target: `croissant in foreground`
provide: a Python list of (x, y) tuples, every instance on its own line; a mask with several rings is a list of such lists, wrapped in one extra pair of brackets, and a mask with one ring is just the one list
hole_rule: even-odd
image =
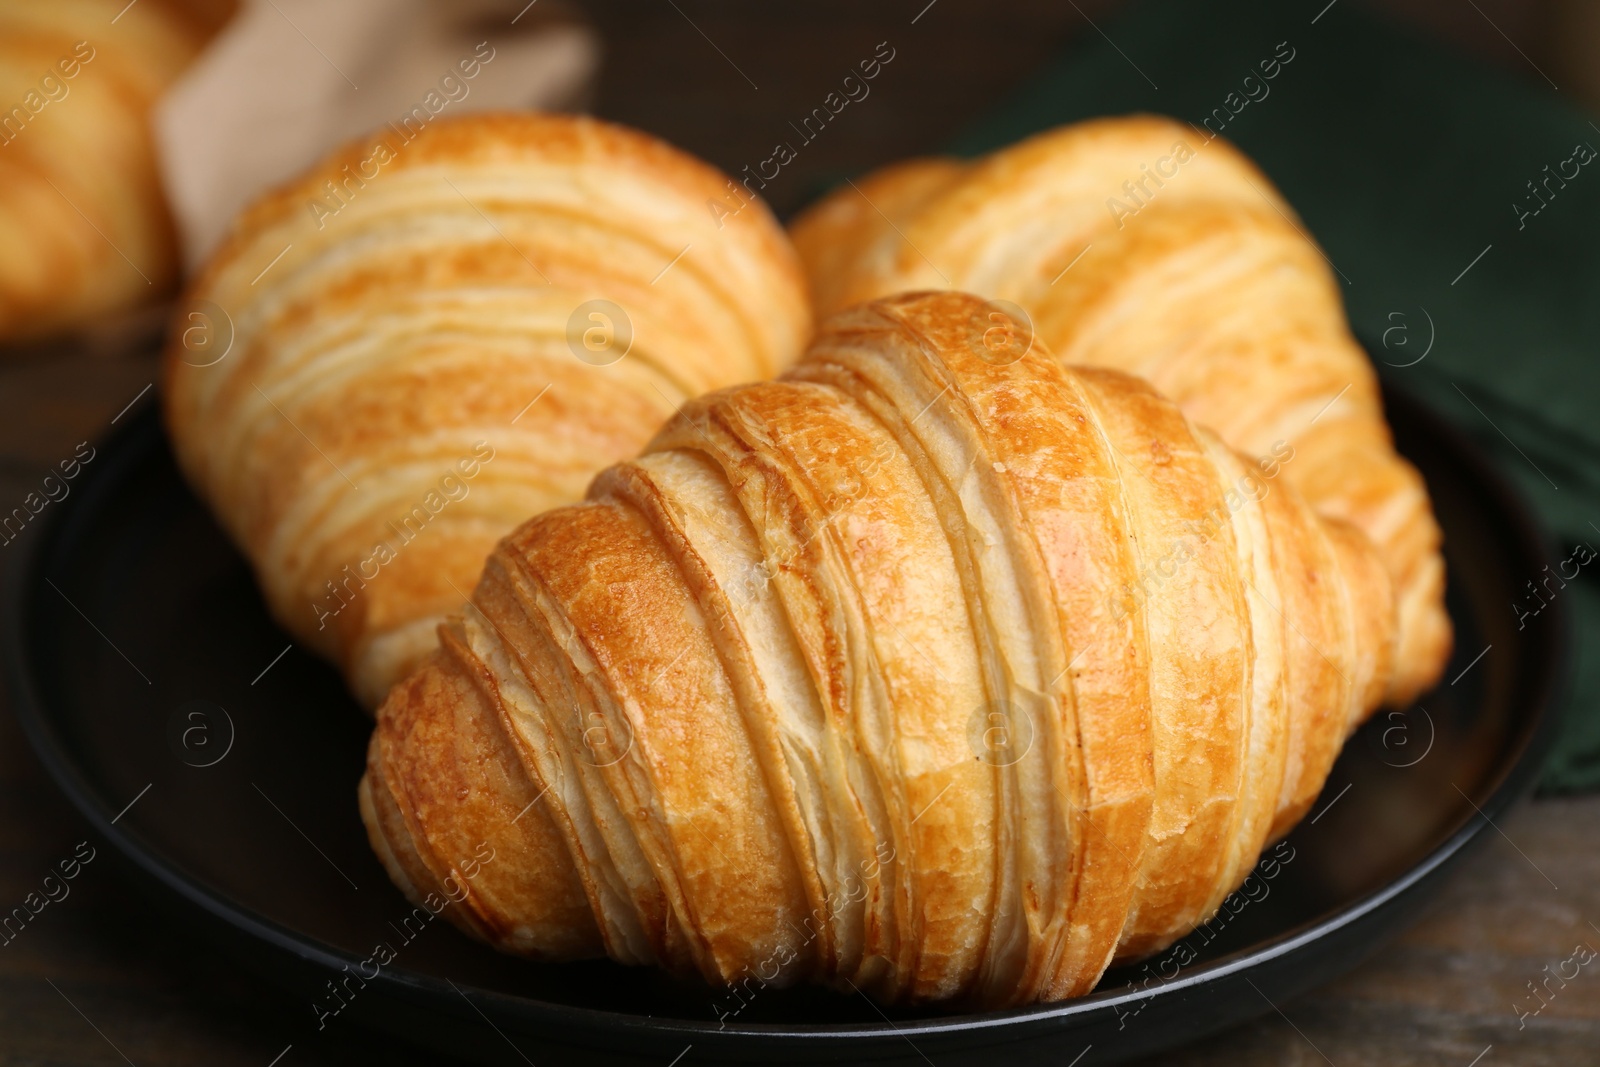
[(799, 265), (780, 228), (759, 202), (719, 223), (703, 206), (728, 183), (715, 170), (647, 135), (587, 118), (528, 114), (475, 114), (414, 129), (393, 125), (351, 144), (247, 210), (179, 308), (165, 362), (165, 413), (179, 464), (253, 564), (272, 613), (296, 639), (341, 665), (358, 699), (371, 708), (433, 648), (437, 623), (464, 600), (496, 541), (528, 516), (576, 500), (602, 466), (635, 454), (678, 402), (716, 387), (772, 376), (798, 356), (811, 324)]
[[(413, 900), (449, 895), (453, 922), (500, 949), (546, 960), (604, 955), (722, 982), (849, 982), (881, 1001), (1005, 1006), (1086, 993), (1114, 957), (1155, 952), (1201, 923), (1313, 801), (1344, 738), (1378, 702), (1388, 682), (1395, 628), (1390, 579), (1368, 541), (1347, 524), (1320, 518), (1264, 464), (1230, 451), (1140, 380), (1108, 370), (1064, 368), (1039, 347), (1009, 362), (989, 362), (987, 304), (963, 294), (933, 292), (864, 304), (829, 321), (802, 362), (780, 380), (731, 388), (689, 403), (640, 457), (602, 472), (584, 502), (532, 518), (495, 549), (466, 614), (441, 627), (442, 647), (381, 706), (359, 798), (372, 843), (394, 880)], [(496, 862), (468, 864), (487, 844)]]
[(1092, 120), (1043, 133), (970, 163), (947, 159), (916, 160), (884, 169), (828, 197), (794, 224), (793, 237), (809, 272), (819, 315), (861, 300), (916, 289), (953, 288), (1014, 302), (1031, 315), (1039, 335), (1066, 363), (1105, 366), (1141, 375), (1234, 447), (1257, 456), (1286, 441), (1295, 449), (1285, 477), (1321, 512), (1350, 520), (1374, 541), (1395, 582), (1400, 624), (1399, 646), (1388, 701), (1402, 707), (1439, 680), (1452, 647), (1440, 534), (1422, 478), (1393, 448), (1372, 365), (1349, 331), (1332, 267), (1267, 178), (1231, 144), (1187, 124), (1150, 115)]

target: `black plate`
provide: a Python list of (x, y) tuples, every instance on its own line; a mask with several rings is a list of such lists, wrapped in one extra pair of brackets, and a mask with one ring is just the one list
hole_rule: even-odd
[[(863, 998), (819, 990), (718, 992), (605, 962), (540, 966), (499, 956), (438, 922), (407, 943), (399, 924), (411, 910), (370, 853), (354, 800), (369, 726), (330, 669), (295, 647), (267, 617), (246, 566), (178, 476), (152, 408), (104, 442), (66, 500), (50, 506), (17, 554), (5, 606), (3, 648), (18, 715), (49, 771), (97, 829), (186, 920), (180, 928), (231, 949), (305, 999), (305, 1042), (319, 1027), (360, 1021), (481, 1062), (618, 1062), (664, 1066), (692, 1045), (687, 1063), (821, 1060), (945, 1065), (992, 1060), (1087, 1067), (1174, 1045), (1264, 1012), (1339, 972), (1408, 920), (1448, 867), (1534, 779), (1551, 737), (1565, 631), (1558, 616), (1519, 632), (1507, 607), (1548, 559), (1524, 506), (1463, 439), (1400, 393), (1386, 397), (1401, 448), (1425, 473), (1445, 532), (1458, 650), (1443, 685), (1407, 714), (1380, 715), (1347, 745), (1311, 817), (1214, 923), (1187, 939), (1194, 960), (1177, 955), (1108, 974), (1094, 995), (1062, 1004), (980, 1015), (881, 1013)], [(382, 941), (398, 954), (369, 981), (345, 978)], [(334, 999), (329, 978), (352, 991)]]

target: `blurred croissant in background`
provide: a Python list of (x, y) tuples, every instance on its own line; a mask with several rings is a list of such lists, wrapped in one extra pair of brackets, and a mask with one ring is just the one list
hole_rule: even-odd
[(591, 119), (556, 115), (481, 113), (435, 120), (420, 131), (394, 123), (352, 143), (248, 209), (180, 305), (165, 360), (164, 413), (180, 466), (251, 562), (273, 614), (295, 638), (340, 665), (357, 697), (369, 708), (437, 644), (436, 627), (446, 614), (460, 609), (496, 541), (529, 516), (578, 498), (599, 468), (636, 452), (677, 405), (710, 389), (776, 374), (796, 358), (812, 326), (801, 268), (782, 230), (759, 201), (718, 221), (705, 205), (728, 194), (728, 178), (648, 135)]
[(165, 297), (176, 281), (180, 265), (176, 238), (161, 186), (148, 118), (157, 100), (231, 14), (235, 4), (221, 0), (0, 0), (0, 343), (45, 337)]
[[(534, 517), (496, 547), (466, 614), (441, 627), (442, 647), (381, 706), (359, 795), (370, 838), (394, 881), (416, 902), (467, 882), (457, 863), (484, 842), (500, 857), (446, 908), (453, 922), (501, 949), (541, 959), (606, 955), (725, 983), (824, 981), (890, 1002), (1002, 1007), (1085, 994), (1113, 959), (1156, 952), (1203, 922), (1315, 799), (1344, 740), (1379, 702), (1390, 680), (1395, 626), (1391, 581), (1369, 540), (1343, 521), (1321, 517), (1255, 459), (1233, 452), (1138, 378), (1100, 368), (1064, 368), (1040, 345), (991, 360), (983, 300), (940, 291), (871, 302), (833, 317), (796, 368), (776, 381), (732, 387), (690, 402), (639, 457), (602, 472), (582, 503)], [(1113, 592), (1152, 568), (1162, 577), (1129, 605)]]
[(1439, 679), (1452, 647), (1440, 534), (1421, 476), (1393, 448), (1372, 365), (1350, 332), (1330, 265), (1266, 177), (1232, 145), (1167, 118), (1137, 116), (1094, 120), (1050, 131), (972, 162), (929, 158), (888, 167), (836, 192), (795, 221), (791, 231), (809, 275), (819, 316), (860, 301), (907, 290), (953, 288), (1019, 304), (1042, 340), (1066, 363), (1106, 366), (1140, 375), (1234, 447), (1254, 456), (1292, 455), (1284, 474), (1319, 512), (1350, 520), (1373, 540), (1390, 571), (1399, 603), (1400, 641), (1388, 702), (1402, 707)]

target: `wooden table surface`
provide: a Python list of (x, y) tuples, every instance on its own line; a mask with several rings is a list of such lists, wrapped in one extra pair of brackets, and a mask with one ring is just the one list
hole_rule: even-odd
[[(1415, 926), (1347, 976), (1297, 1000), (1277, 1004), (1258, 1020), (1161, 1059), (1162, 1064), (1418, 1065), (1577, 1064), (1600, 1060), (1600, 962), (1585, 966), (1534, 1016), (1532, 987), (1583, 944), (1600, 950), (1600, 796), (1527, 802), (1509, 815)], [(49, 908), (14, 942), (0, 947), (0, 1065), (183, 1064), (270, 1064), (284, 1052), (295, 1014), (304, 1010), (155, 917), (106, 864), (85, 869), (68, 898)], [(626, 3), (592, 13), (608, 39), (608, 63), (595, 102), (600, 113), (646, 126), (732, 169), (766, 146), (750, 121), (805, 110), (823, 70), (850, 63), (880, 38), (887, 14), (829, 2), (803, 32), (791, 9), (749, 16), (751, 8), (683, 2), (695, 23), (671, 7)], [(792, 209), (830, 175), (932, 148), (1085, 26), (1074, 5), (1019, 4), (998, 15), (946, 0), (945, 22), (922, 26), (926, 48), (907, 50), (897, 89), (885, 80), (881, 111), (824, 145), (773, 199)], [(106, 345), (0, 358), (0, 512), (21, 501), (45, 471), (131, 404), (152, 404), (153, 358)], [(46, 777), (8, 710), (0, 706), (0, 909), (21, 902), (56, 862), (93, 833)], [(314, 1064), (423, 1064), (441, 1060), (352, 1027), (336, 1027), (283, 1055), (278, 1067)], [(684, 76), (666, 57), (702, 48), (710, 70), (721, 65), (702, 31), (762, 70), (762, 95), (738, 96), (711, 73), (686, 95), (662, 94), (658, 83)], [(939, 47), (940, 41), (1003, 48), (1007, 63), (979, 62), (983, 47)], [(1079, 0), (1078, 9), (1098, 16), (1110, 3)], [(789, 48), (771, 44), (795, 33), (802, 37)]]

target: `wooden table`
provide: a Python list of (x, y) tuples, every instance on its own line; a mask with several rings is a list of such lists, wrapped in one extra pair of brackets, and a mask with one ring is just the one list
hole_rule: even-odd
[[(1600, 949), (1600, 797), (1528, 802), (1509, 816), (1415, 927), (1342, 980), (1264, 1014), (1260, 1019), (1161, 1060), (1165, 1064), (1435, 1064), (1447, 1067), (1588, 1063), (1600, 1056), (1600, 960), (1587, 966), (1536, 1015), (1519, 1021), (1518, 1011), (1537, 1005), (1529, 989), (1582, 943)], [(295, 1013), (305, 1011), (151, 916), (108, 863), (91, 867), (13, 943), (0, 947), (0, 1065), (203, 1064), (362, 1064), (406, 1065), (441, 1062), (376, 1035), (338, 1026), (284, 1055)], [(595, 12), (611, 51), (596, 103), (601, 113), (649, 127), (733, 170), (767, 147), (758, 131), (777, 116), (803, 113), (830, 77), (886, 36), (885, 24), (908, 27), (906, 13), (828, 3), (807, 5), (816, 21), (801, 25), (794, 12), (683, 2), (696, 24), (668, 7), (626, 3)], [(829, 176), (934, 147), (1085, 26), (1071, 5), (1019, 4), (999, 14), (944, 0), (939, 19), (919, 23), (921, 47), (905, 49), (874, 110), (822, 141), (773, 197), (782, 209), (796, 206)], [(8, 510), (81, 440), (96, 437), (126, 405), (153, 403), (151, 357), (79, 350), (0, 359), (0, 510)], [(9, 908), (35, 889), (49, 868), (93, 833), (47, 779), (9, 713), (0, 707), (0, 908)], [(702, 32), (736, 51), (764, 82), (759, 93), (734, 94)], [(709, 73), (678, 95), (660, 93), (661, 82), (686, 77), (670, 56), (699, 55)], [(1109, 3), (1081, 0), (1077, 7), (1097, 17)]]

